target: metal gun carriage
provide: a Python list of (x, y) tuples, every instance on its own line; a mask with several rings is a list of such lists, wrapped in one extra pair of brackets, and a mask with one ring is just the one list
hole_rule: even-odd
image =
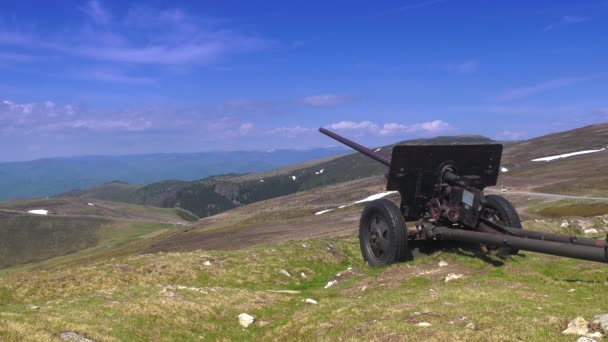
[[(362, 211), (359, 230), (359, 240), (363, 257), (371, 266), (378, 267), (412, 258), (411, 248), (416, 243), (426, 241), (455, 241), (480, 245), (497, 251), (499, 256), (507, 256), (523, 250), (578, 259), (608, 263), (608, 237), (603, 240), (526, 230), (522, 228), (519, 216), (511, 203), (500, 195), (484, 195), (484, 187), (496, 185), (499, 172), (503, 146), (499, 144), (457, 145), (398, 145), (393, 147), (391, 160), (384, 156), (324, 128), (319, 128), (320, 132), (387, 166), (387, 191), (399, 191), (402, 200), (399, 206), (386, 199), (371, 201)], [(408, 230), (405, 221), (416, 221), (415, 229)]]

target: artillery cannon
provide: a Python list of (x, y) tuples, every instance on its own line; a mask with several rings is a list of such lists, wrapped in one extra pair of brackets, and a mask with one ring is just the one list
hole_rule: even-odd
[[(503, 148), (502, 144), (456, 145), (398, 145), (393, 147), (391, 160), (384, 156), (324, 128), (319, 128), (320, 132), (387, 166), (387, 191), (399, 191), (401, 201), (399, 208), (391, 200), (381, 199), (369, 202), (362, 212), (359, 229), (359, 238), (362, 255), (370, 266), (379, 267), (411, 258), (411, 247), (422, 241), (456, 241), (481, 245), (498, 251), (499, 257), (518, 253), (518, 249), (578, 259), (608, 263), (608, 237), (604, 240), (532, 231), (523, 229), (517, 212), (508, 200), (498, 195), (484, 195), (484, 187), (496, 185)], [(405, 221), (416, 221), (415, 229), (408, 231)]]

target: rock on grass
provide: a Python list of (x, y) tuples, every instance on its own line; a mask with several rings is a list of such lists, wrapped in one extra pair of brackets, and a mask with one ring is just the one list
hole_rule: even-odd
[(92, 340), (78, 334), (74, 332), (64, 332), (60, 333), (59, 338), (64, 341), (77, 342), (95, 342), (95, 340)]
[(245, 328), (246, 328), (253, 323), (254, 323), (255, 319), (254, 317), (246, 313), (242, 313), (238, 315), (239, 323)]
[(562, 333), (565, 334), (586, 335), (589, 333), (590, 329), (589, 322), (586, 320), (581, 316), (574, 318), (574, 320), (570, 321), (567, 327)]

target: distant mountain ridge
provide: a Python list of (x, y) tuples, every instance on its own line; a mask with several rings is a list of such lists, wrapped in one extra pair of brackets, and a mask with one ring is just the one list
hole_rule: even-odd
[[(101, 199), (164, 207), (177, 207), (185, 209), (201, 217), (207, 217), (243, 205), (311, 189), (385, 173), (386, 167), (357, 152), (341, 156), (304, 163), (295, 167), (291, 166), (262, 173), (254, 173), (242, 175), (218, 175), (195, 181), (179, 181), (175, 180), (163, 181), (142, 186), (136, 186), (115, 182), (106, 184), (83, 191), (72, 191), (62, 195)], [(496, 142), (484, 136), (469, 135), (467, 136), (445, 136), (426, 139), (417, 139), (402, 141), (397, 144), (478, 144)], [(379, 147), (378, 153), (390, 157), (393, 145)]]
[(0, 200), (51, 196), (74, 189), (86, 189), (114, 180), (118, 180), (133, 184), (147, 184), (168, 179), (195, 180), (214, 175), (232, 172), (239, 173), (258, 172), (296, 163), (345, 153), (346, 150), (340, 147), (303, 150), (243, 151), (223, 152), (153, 154), (118, 156), (92, 156), (44, 159), (21, 162), (8, 162), (0, 163)]

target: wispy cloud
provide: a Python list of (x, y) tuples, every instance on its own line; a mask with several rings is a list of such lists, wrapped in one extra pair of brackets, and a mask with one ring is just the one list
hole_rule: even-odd
[(129, 84), (153, 84), (157, 82), (153, 79), (148, 77), (131, 76), (120, 70), (113, 68), (94, 68), (90, 69), (76, 71), (71, 74), (72, 77), (80, 79), (97, 81), (110, 82), (122, 83)]
[(558, 78), (549, 80), (536, 84), (529, 86), (519, 88), (515, 88), (507, 90), (501, 93), (495, 97), (495, 100), (500, 101), (506, 101), (524, 98), (529, 96), (549, 90), (554, 89), (566, 87), (572, 85), (589, 80), (591, 77), (566, 77), (564, 78)]
[(441, 120), (433, 120), (433, 121), (411, 124), (391, 123), (379, 124), (369, 121), (354, 122), (352, 121), (343, 121), (330, 124), (326, 126), (327, 128), (338, 131), (346, 131), (356, 136), (363, 136), (367, 135), (378, 136), (393, 136), (406, 134), (425, 135), (441, 133), (452, 129), (452, 126), (446, 122)]
[(526, 137), (526, 132), (520, 131), (504, 130), (498, 133), (498, 138), (502, 139), (511, 140), (520, 140)]
[(461, 63), (452, 64), (448, 64), (444, 66), (444, 69), (448, 71), (457, 73), (466, 74), (476, 72), (479, 66), (479, 62), (477, 60), (471, 59), (472, 60), (468, 60)]
[(542, 30), (546, 32), (551, 30), (559, 26), (576, 24), (584, 22), (591, 20), (590, 18), (586, 17), (570, 15), (566, 15), (568, 16), (563, 16), (558, 22), (547, 25), (547, 26)]
[(38, 59), (37, 57), (29, 54), (17, 53), (4, 52), (0, 52), (0, 61), (17, 62), (30, 62), (34, 61)]
[(399, 11), (405, 11), (434, 5), (448, 1), (446, 0), (427, 0), (425, 1), (410, 1), (404, 5), (396, 9)]
[(111, 18), (111, 14), (102, 6), (101, 2), (94, 0), (90, 0), (83, 6), (79, 8), (82, 12), (88, 16), (93, 22), (100, 25), (107, 26), (110, 22)]
[(308, 96), (298, 99), (298, 102), (308, 105), (313, 106), (329, 106), (342, 104), (351, 102), (355, 99), (353, 97), (331, 94), (324, 94), (322, 95)]
[(18, 31), (0, 31), (0, 46), (16, 46), (44, 53), (50, 51), (92, 61), (177, 66), (201, 65), (212, 63), (232, 54), (243, 53), (261, 50), (272, 44), (269, 40), (252, 35), (240, 33), (232, 28), (220, 27), (214, 22), (195, 17), (179, 9), (162, 10), (148, 7), (134, 7), (125, 15), (114, 14), (99, 1), (93, 0), (78, 8), (84, 16), (85, 26), (79, 29), (69, 29), (75, 33), (68, 35), (58, 32), (23, 33)]

